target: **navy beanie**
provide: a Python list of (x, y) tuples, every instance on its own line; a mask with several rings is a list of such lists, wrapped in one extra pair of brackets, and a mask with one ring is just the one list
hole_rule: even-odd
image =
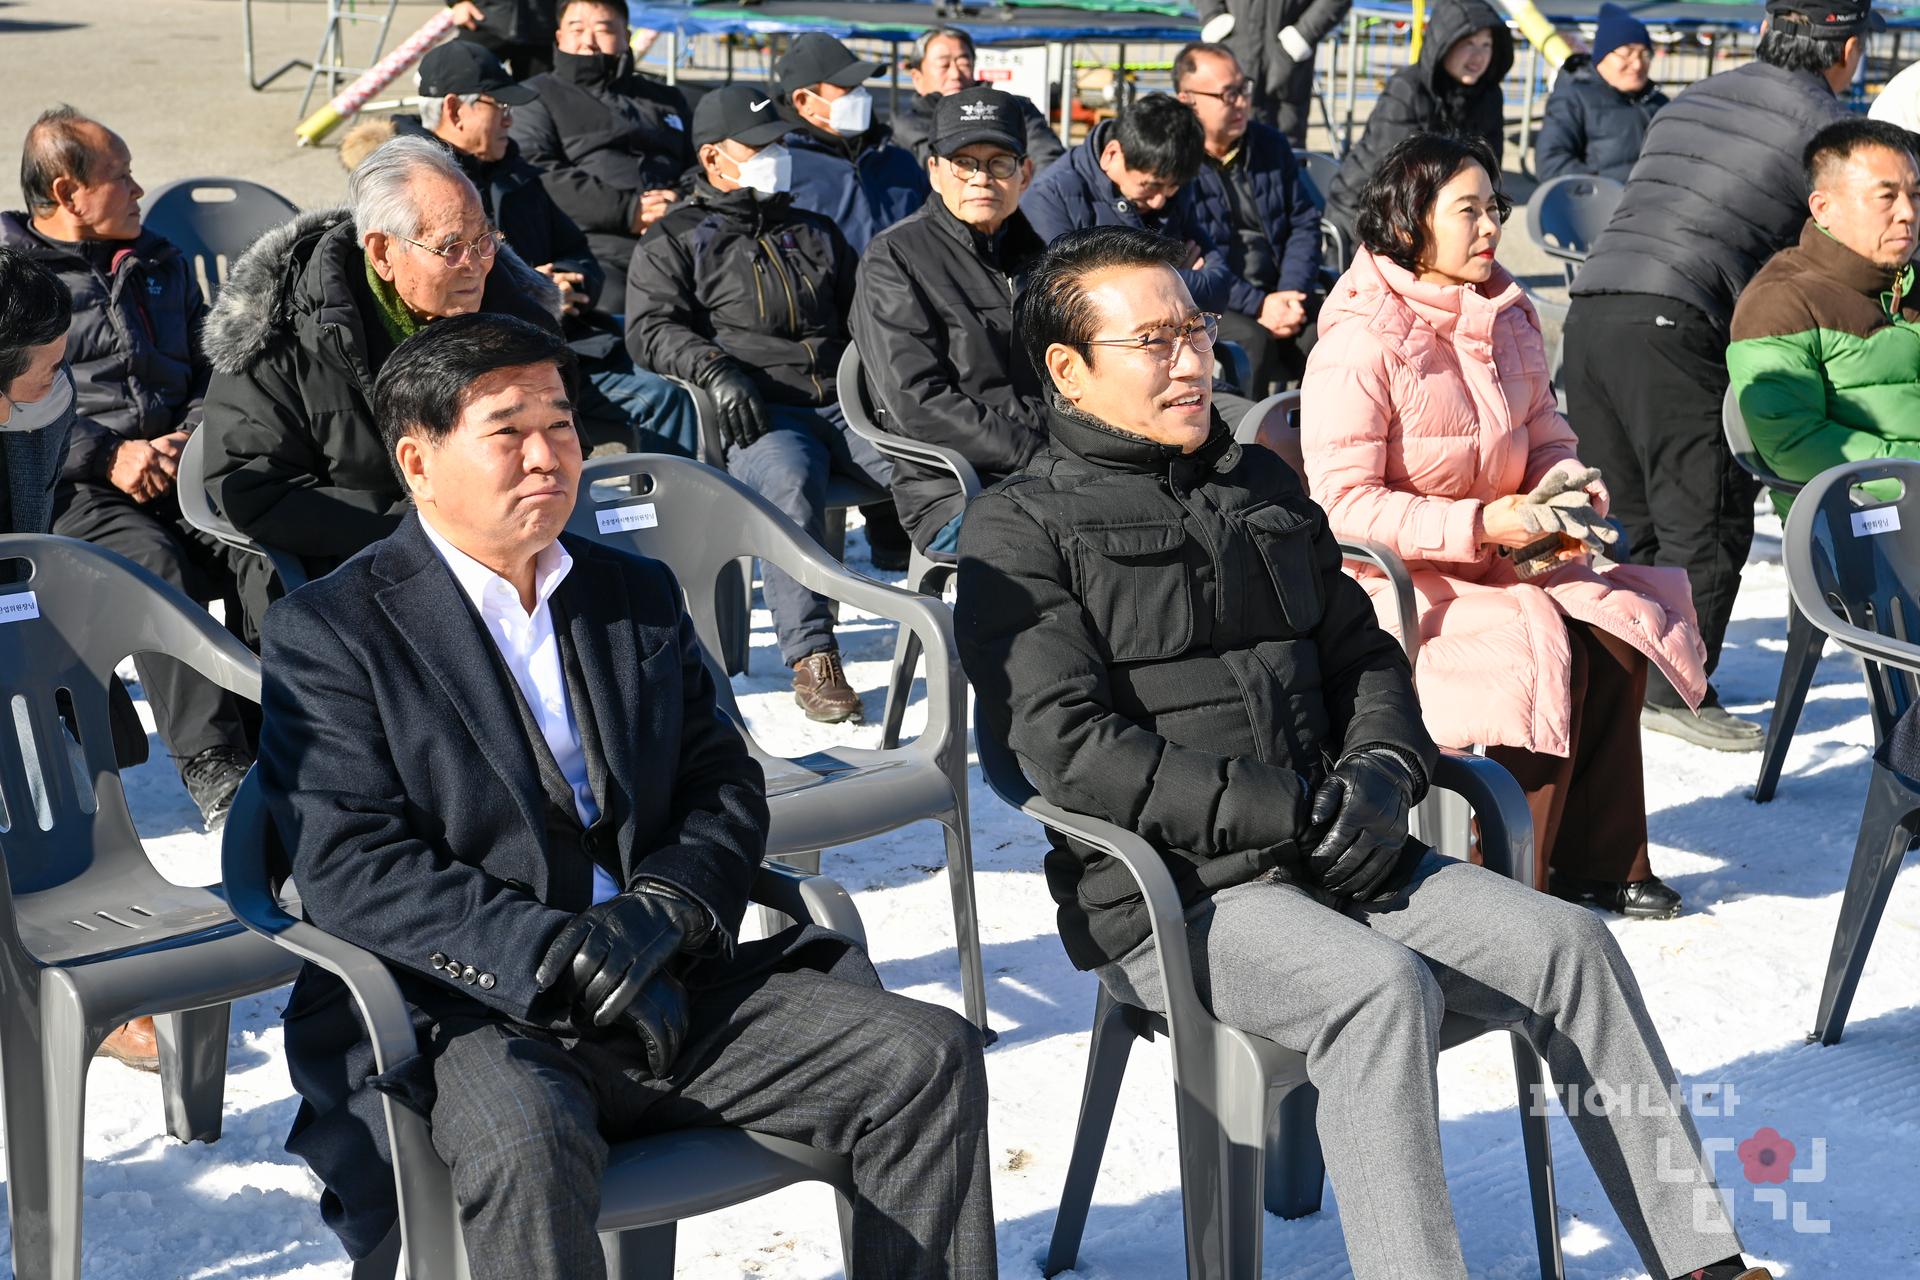
[(1617, 4), (1603, 3), (1600, 9), (1591, 50), (1592, 61), (1597, 64), (1616, 48), (1632, 44), (1652, 45), (1650, 33), (1646, 25)]

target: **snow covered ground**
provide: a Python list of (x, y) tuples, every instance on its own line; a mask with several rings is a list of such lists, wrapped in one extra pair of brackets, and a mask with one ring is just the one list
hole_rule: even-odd
[[(1920, 1130), (1920, 989), (1920, 874), (1910, 864), (1895, 889), (1840, 1047), (1824, 1049), (1802, 1043), (1812, 1021), (1864, 793), (1870, 734), (1857, 667), (1831, 656), (1813, 688), (1776, 801), (1762, 809), (1748, 801), (1758, 757), (1720, 755), (1656, 735), (1645, 738), (1656, 870), (1686, 897), (1687, 913), (1671, 923), (1614, 923), (1675, 1064), (1705, 1102), (1697, 1113), (1750, 1251), (1786, 1277), (1920, 1276)], [(235, 1007), (224, 1137), (215, 1145), (182, 1146), (163, 1136), (157, 1080), (102, 1059), (91, 1069), (86, 1141), (85, 1276), (107, 1279), (347, 1277), (349, 1265), (317, 1214), (317, 1183), (280, 1147), (295, 1107), (284, 1064), (276, 993)], [(1000, 1266), (1006, 1277), (1037, 1277), (1071, 1143), (1095, 984), (1065, 962), (1039, 871), (1039, 830), (990, 796), (974, 775), (973, 826), (989, 996), (1001, 1041), (989, 1054)], [(1445, 1155), (1464, 1247), (1474, 1277), (1533, 1275), (1531, 1228), (1506, 1040), (1492, 1036), (1444, 1055), (1440, 1069)], [(1135, 1051), (1081, 1255), (1083, 1280), (1164, 1280), (1183, 1271), (1168, 1057), (1160, 1044)], [(856, 894), (881, 972), (893, 989), (959, 1008), (941, 839), (931, 824), (828, 853), (825, 868)], [(840, 1269), (829, 1193), (804, 1186), (681, 1227), (681, 1277), (834, 1277)], [(1783, 649), (1785, 585), (1778, 559), (1778, 524), (1767, 516), (1748, 570), (1719, 682), (1734, 711), (1764, 717)], [(1643, 1274), (1564, 1120), (1553, 1129), (1569, 1276), (1597, 1280)], [(168, 766), (148, 763), (128, 787), (157, 864), (183, 883), (217, 877), (217, 852)], [(790, 701), (763, 614), (756, 616), (755, 674), (736, 683), (756, 734), (775, 749), (794, 751), (838, 733), (807, 724)], [(1323, 1213), (1298, 1222), (1266, 1221), (1266, 1275), (1326, 1280), (1349, 1275), (1332, 1194)], [(1794, 1145), (1794, 1180), (1758, 1196), (1731, 1147), (1769, 1127)], [(855, 687), (880, 690), (891, 651), (891, 629), (849, 613), (840, 630)], [(860, 742), (877, 742), (877, 728), (850, 730)]]

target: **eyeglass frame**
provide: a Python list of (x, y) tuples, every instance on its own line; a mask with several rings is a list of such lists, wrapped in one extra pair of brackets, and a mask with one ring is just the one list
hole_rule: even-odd
[(457, 262), (448, 257), (457, 249), (470, 249), (478, 255), (477, 244), (489, 241), (494, 245), (493, 251), (480, 255), (479, 260), (490, 262), (506, 244), (505, 234), (497, 229), (491, 229), (486, 234), (467, 240), (454, 242), (440, 249), (406, 236), (396, 235), (396, 238), (438, 257), (449, 270), (459, 270), (466, 262), (464, 254)]
[(1254, 86), (1250, 78), (1243, 78), (1238, 84), (1218, 92), (1201, 90), (1194, 88), (1183, 88), (1179, 92), (1217, 99), (1228, 107), (1250, 104)]
[[(1181, 325), (1161, 326), (1175, 330), (1165, 357), (1156, 357), (1164, 365), (1169, 367), (1179, 359), (1183, 344), (1192, 347), (1196, 355), (1205, 355), (1211, 352), (1219, 340), (1218, 332), (1220, 317), (1218, 313), (1199, 311)], [(1109, 345), (1154, 354), (1152, 345), (1156, 340), (1144, 333), (1129, 338), (1085, 339), (1082, 345), (1091, 346)], [(1192, 339), (1195, 331), (1205, 331), (1207, 335), (1205, 346), (1194, 345)]]
[[(942, 156), (941, 160), (964, 182), (970, 182), (978, 173), (985, 172), (992, 181), (1009, 181), (1017, 175), (1026, 156), (1007, 152), (999, 152), (984, 164), (974, 157), (962, 155)], [(1012, 167), (1005, 175), (995, 175), (990, 166), (1002, 160), (1009, 161)]]

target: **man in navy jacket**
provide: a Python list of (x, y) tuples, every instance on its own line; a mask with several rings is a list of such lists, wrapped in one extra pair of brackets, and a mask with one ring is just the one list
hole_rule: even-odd
[(414, 1016), (420, 1052), (376, 1077), (369, 1044), (342, 983), (309, 965), (285, 1010), (288, 1068), (303, 1100), (288, 1144), (327, 1184), (322, 1213), (356, 1260), (380, 1246), (396, 1216), (384, 1151), (384, 1098), (428, 1116), (436, 1148), (451, 1167), (468, 1260), (476, 1278), (593, 1280), (606, 1272), (595, 1229), (609, 1142), (687, 1125), (741, 1125), (849, 1156), (855, 1184), (850, 1271), (885, 1277), (993, 1277), (994, 1260), (980, 1039), (959, 1015), (886, 993), (852, 940), (810, 927), (735, 943), (769, 823), (761, 769), (725, 714), (672, 575), (663, 565), (565, 534), (583, 465), (573, 409), (578, 363), (558, 336), (515, 318), (479, 313), (440, 320), (401, 344), (383, 367), (373, 396), (383, 442), (415, 508), (394, 533), (270, 608), (264, 625), (261, 781), (308, 918), (386, 962)]

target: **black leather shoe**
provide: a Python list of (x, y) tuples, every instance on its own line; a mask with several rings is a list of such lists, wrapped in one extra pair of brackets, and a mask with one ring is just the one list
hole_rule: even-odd
[(1549, 890), (1553, 895), (1574, 903), (1595, 906), (1629, 918), (1662, 920), (1676, 917), (1682, 910), (1682, 900), (1679, 894), (1656, 877), (1630, 882), (1611, 882), (1581, 879), (1550, 871)]

